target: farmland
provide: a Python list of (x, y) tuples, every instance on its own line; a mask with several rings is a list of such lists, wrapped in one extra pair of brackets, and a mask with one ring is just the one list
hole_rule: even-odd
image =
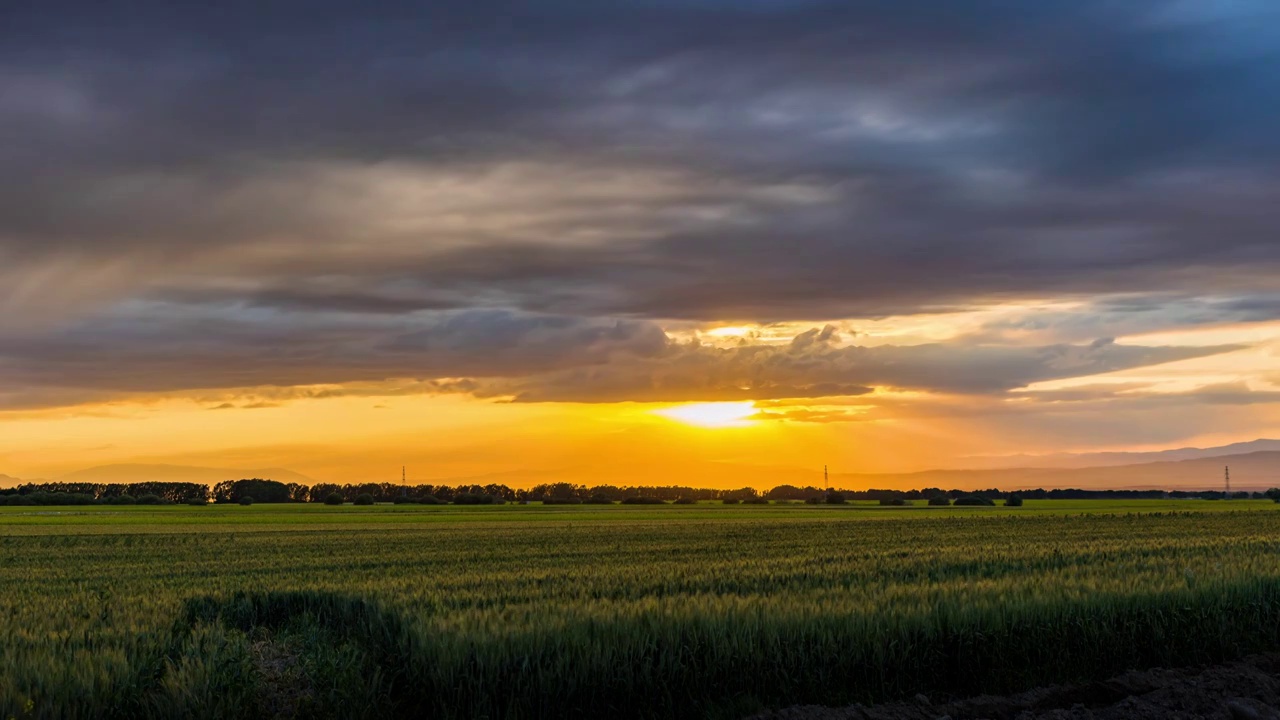
[(1028, 501), (1024, 508), (741, 506), (308, 506), (0, 507), (0, 717), (274, 716), (727, 717), (794, 703), (834, 704), (1021, 690), (1042, 683), (1103, 677), (1126, 668), (1223, 660), (1280, 644), (1280, 513), (1270, 501)]

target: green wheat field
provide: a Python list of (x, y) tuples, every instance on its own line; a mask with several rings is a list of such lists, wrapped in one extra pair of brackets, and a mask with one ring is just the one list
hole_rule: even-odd
[(1103, 678), (1127, 668), (1219, 661), (1280, 643), (1280, 506), (1269, 501), (1045, 501), (1019, 508), (755, 506), (342, 506), (304, 505), (0, 507), (0, 718), (176, 717), (738, 717), (769, 707), (1009, 692), (1048, 683)]

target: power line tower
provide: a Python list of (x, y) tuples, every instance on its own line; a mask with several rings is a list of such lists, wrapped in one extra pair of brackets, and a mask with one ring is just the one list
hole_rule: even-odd
[(829, 490), (831, 489), (828, 471), (828, 467), (824, 464), (824, 486)]
[(1230, 472), (1229, 465), (1225, 469), (1225, 495), (1224, 499), (1228, 500), (1231, 499)]
[(407, 496), (407, 475), (406, 466), (402, 466), (402, 495)]

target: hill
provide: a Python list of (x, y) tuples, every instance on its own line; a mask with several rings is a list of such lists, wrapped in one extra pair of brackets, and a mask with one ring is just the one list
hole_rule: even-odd
[(981, 470), (938, 470), (901, 474), (843, 474), (832, 477), (835, 484), (852, 489), (868, 488), (903, 489), (930, 487), (972, 489), (996, 488), (1005, 489), (1051, 488), (1114, 489), (1215, 489), (1223, 487), (1223, 466), (1231, 466), (1233, 490), (1257, 490), (1280, 486), (1280, 451), (1262, 451), (1242, 454), (1114, 466), (1079, 468), (1012, 468)]
[(1267, 451), (1280, 451), (1280, 440), (1266, 439), (1257, 440), (1207, 448), (1186, 447), (1162, 451), (1138, 452), (1060, 453), (1043, 455), (977, 456), (964, 459), (961, 465), (966, 469), (1040, 468), (1093, 468), (1097, 467), (1179, 461), (1232, 456)]

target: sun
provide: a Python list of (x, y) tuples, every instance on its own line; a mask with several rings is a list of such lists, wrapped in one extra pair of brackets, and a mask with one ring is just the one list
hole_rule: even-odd
[(685, 404), (653, 411), (654, 413), (676, 421), (695, 426), (711, 428), (744, 427), (752, 424), (751, 418), (756, 412), (753, 401), (741, 402), (714, 402)]

